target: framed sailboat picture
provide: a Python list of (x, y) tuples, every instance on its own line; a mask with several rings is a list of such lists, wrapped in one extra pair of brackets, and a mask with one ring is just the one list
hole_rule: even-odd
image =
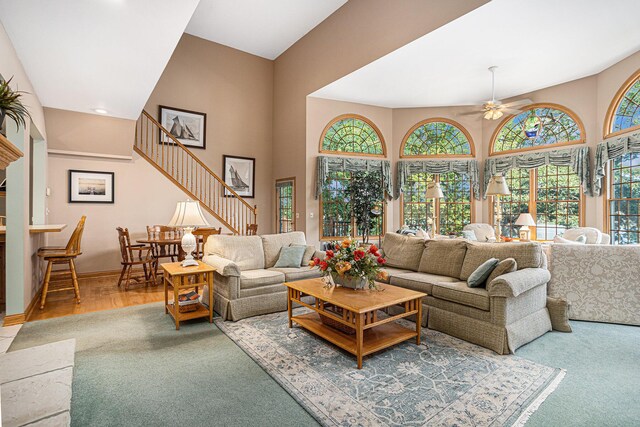
[[(239, 196), (250, 198), (254, 198), (255, 178), (255, 159), (246, 157), (223, 155), (223, 162), (224, 166), (223, 173), (223, 181), (236, 192)], [(232, 193), (225, 189), (225, 195), (228, 196)]]
[[(182, 144), (189, 148), (195, 148), (206, 149), (206, 113), (203, 113), (159, 105), (159, 120), (163, 127)], [(171, 144), (174, 143), (170, 138), (161, 133), (161, 143)]]

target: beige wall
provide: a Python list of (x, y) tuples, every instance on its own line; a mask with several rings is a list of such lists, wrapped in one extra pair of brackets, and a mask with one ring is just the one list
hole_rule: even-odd
[[(298, 188), (308, 188), (306, 166), (306, 97), (314, 91), (486, 3), (488, 0), (398, 0), (394, 1), (380, 0), (350, 0), (276, 59), (274, 80), (273, 165), (278, 176), (296, 176)], [(297, 228), (305, 231), (307, 218), (306, 199), (310, 194), (299, 191), (296, 197), (300, 217), (297, 221)]]
[(255, 199), (246, 199), (249, 203), (257, 205), (259, 232), (264, 234), (273, 231), (272, 195), (274, 186), (272, 164), (273, 78), (273, 61), (258, 57), (193, 36), (184, 34), (179, 43), (145, 107), (152, 116), (157, 117), (159, 105), (163, 105), (207, 113), (206, 150), (193, 149), (194, 154), (222, 177), (223, 154), (256, 158)]
[(133, 148), (133, 142), (136, 121), (99, 115), (50, 108), (44, 108), (46, 124), (49, 134), (48, 149), (126, 156), (131, 156)]

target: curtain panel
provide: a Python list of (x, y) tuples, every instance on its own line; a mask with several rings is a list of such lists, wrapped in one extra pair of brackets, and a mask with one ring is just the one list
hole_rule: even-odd
[(317, 161), (317, 179), (316, 184), (315, 199), (319, 198), (328, 176), (330, 172), (349, 172), (378, 171), (381, 173), (383, 181), (383, 187), (390, 201), (393, 193), (390, 161), (373, 159), (340, 157), (318, 156)]
[(591, 195), (591, 189), (589, 151), (588, 147), (573, 148), (542, 152), (526, 153), (515, 155), (493, 158), (489, 158), (485, 161), (484, 180), (484, 197), (486, 200), (486, 193), (490, 179), (494, 175), (504, 175), (513, 168), (528, 169), (535, 169), (539, 167), (547, 165), (564, 166), (570, 166), (580, 179), (583, 189), (584, 194)]
[(395, 199), (398, 199), (403, 191), (403, 187), (412, 174), (419, 173), (442, 174), (452, 172), (468, 175), (473, 189), (474, 196), (478, 201), (480, 197), (479, 170), (477, 160), (473, 159), (459, 160), (435, 160), (424, 159), (420, 160), (404, 160), (398, 161), (397, 166)]
[(610, 138), (598, 144), (596, 152), (594, 180), (593, 185), (595, 195), (601, 195), (602, 191), (603, 179), (606, 175), (606, 167), (609, 160), (613, 160), (629, 153), (635, 153), (640, 152), (640, 131), (617, 137)]

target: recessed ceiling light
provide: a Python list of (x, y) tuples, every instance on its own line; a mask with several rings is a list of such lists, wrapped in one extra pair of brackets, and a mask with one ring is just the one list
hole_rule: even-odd
[(96, 108), (92, 110), (95, 112), (101, 114), (108, 114), (108, 111), (104, 109), (100, 108)]

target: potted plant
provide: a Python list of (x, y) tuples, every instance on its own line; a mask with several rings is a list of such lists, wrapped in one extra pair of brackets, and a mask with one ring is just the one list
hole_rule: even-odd
[(353, 178), (349, 183), (346, 190), (350, 195), (350, 199), (353, 215), (356, 222), (356, 226), (361, 235), (364, 244), (368, 243), (369, 236), (375, 225), (374, 219), (381, 214), (375, 208), (378, 203), (383, 199), (383, 189), (381, 176), (379, 172), (368, 172), (358, 172), (354, 174)]
[(31, 117), (25, 105), (21, 103), (21, 98), (25, 92), (12, 90), (10, 84), (13, 77), (8, 80), (0, 79), (0, 127), (4, 121), (5, 115), (12, 119), (16, 123), (17, 129), (21, 126), (26, 127), (26, 119)]
[(386, 263), (385, 258), (381, 256), (376, 246), (372, 245), (366, 250), (350, 239), (345, 239), (341, 243), (335, 250), (327, 250), (325, 259), (321, 260), (317, 257), (310, 261), (310, 266), (319, 268), (324, 274), (329, 287), (336, 283), (348, 288), (361, 289), (367, 286), (371, 289), (377, 289), (375, 280), (386, 280), (388, 277), (387, 273), (380, 268)]

